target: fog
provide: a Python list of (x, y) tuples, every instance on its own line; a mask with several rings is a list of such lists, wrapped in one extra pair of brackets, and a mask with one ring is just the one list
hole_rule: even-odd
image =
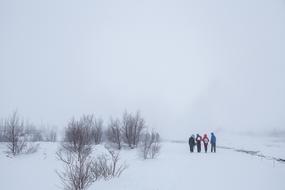
[(172, 0), (86, 0), (82, 1), (72, 0), (26, 0), (14, 0), (8, 1), (0, 0), (0, 118), (7, 117), (13, 110), (17, 110), (24, 118), (37, 124), (55, 125), (62, 129), (71, 117), (91, 113), (103, 118), (106, 125), (110, 117), (120, 117), (125, 110), (132, 112), (139, 110), (150, 128), (158, 129), (165, 138), (182, 139), (195, 132), (228, 131), (267, 131), (273, 129), (285, 129), (285, 0), (244, 0), (236, 1), (220, 0), (216, 1)]

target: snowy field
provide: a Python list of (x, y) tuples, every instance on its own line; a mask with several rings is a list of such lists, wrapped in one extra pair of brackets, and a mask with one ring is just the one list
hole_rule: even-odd
[[(121, 151), (121, 160), (126, 162), (128, 166), (127, 170), (118, 178), (112, 179), (108, 181), (101, 180), (92, 184), (89, 190), (162, 190), (185, 189), (194, 189), (243, 190), (251, 189), (266, 190), (270, 189), (277, 190), (285, 190), (284, 178), (285, 174), (285, 163), (273, 161), (227, 149), (218, 148), (216, 154), (212, 153), (199, 153), (190, 154), (187, 143), (180, 143), (164, 142), (159, 157), (152, 160), (142, 160), (139, 155), (137, 150), (125, 150)], [(58, 147), (58, 143), (40, 143), (40, 148), (37, 153), (10, 158), (4, 153), (4, 144), (1, 145), (0, 162), (0, 178), (1, 190), (56, 190), (61, 188), (60, 180), (54, 170), (61, 169), (61, 163), (56, 159), (55, 154)], [(103, 146), (99, 145), (95, 149), (102, 150)]]
[(228, 147), (233, 147), (231, 148), (246, 150), (259, 152), (257, 153), (268, 157), (281, 158), (285, 159), (285, 137), (277, 137), (262, 135), (264, 136), (248, 135), (243, 135), (222, 133), (219, 138), (220, 144), (220, 145)]

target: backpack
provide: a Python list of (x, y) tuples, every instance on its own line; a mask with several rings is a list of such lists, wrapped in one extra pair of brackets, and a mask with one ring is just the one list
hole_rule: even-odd
[(201, 141), (201, 137), (199, 135), (196, 140), (197, 141)]

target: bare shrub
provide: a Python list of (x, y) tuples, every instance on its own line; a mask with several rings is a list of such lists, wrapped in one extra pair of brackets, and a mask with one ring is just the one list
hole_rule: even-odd
[(103, 134), (103, 128), (102, 130), (103, 124), (103, 120), (101, 119), (97, 119), (91, 114), (88, 115), (83, 115), (79, 121), (82, 126), (83, 127), (89, 129), (88, 134), (89, 132), (88, 137), (92, 143), (99, 144), (101, 143)]
[(122, 133), (124, 142), (127, 143), (130, 148), (138, 147), (137, 146), (140, 140), (141, 133), (146, 126), (145, 125), (145, 120), (141, 117), (140, 112), (136, 112), (136, 114), (134, 115), (130, 113), (125, 112), (123, 116), (122, 123)]
[(106, 136), (107, 136), (108, 141), (113, 143), (116, 144), (118, 149), (120, 150), (121, 148), (122, 138), (120, 125), (120, 121), (118, 119), (114, 120), (112, 118), (108, 127)]
[(120, 175), (125, 169), (124, 165), (118, 165), (119, 157), (119, 153), (114, 151), (108, 150), (109, 154), (109, 157), (105, 155), (100, 156), (96, 159), (92, 159), (91, 153), (92, 151), (92, 147), (90, 133), (91, 129), (90, 125), (85, 125), (86, 121), (85, 119), (77, 121), (73, 119), (69, 122), (68, 126), (65, 131), (65, 140), (62, 144), (60, 149), (57, 153), (57, 159), (64, 163), (64, 167), (62, 171), (57, 171), (57, 173), (60, 178), (63, 185), (64, 189), (69, 190), (86, 190), (93, 182), (102, 178), (106, 180), (116, 176), (120, 176)]
[(108, 157), (107, 159), (106, 155), (100, 155), (93, 164), (92, 171), (94, 178), (97, 180), (101, 178), (105, 179), (105, 180), (109, 179), (112, 174), (112, 169), (109, 164)]
[(92, 172), (93, 162), (90, 156), (90, 152), (82, 152), (81, 154), (62, 148), (64, 149), (60, 149), (57, 153), (57, 158), (64, 163), (64, 167), (63, 171), (56, 171), (61, 180), (62, 183), (65, 190), (86, 190), (95, 180), (94, 176)]
[(120, 153), (121, 152), (109, 149), (108, 150), (108, 151), (111, 156), (111, 163), (112, 177), (119, 177), (122, 173), (127, 167), (126, 164), (119, 164), (120, 156), (119, 157)]
[(91, 136), (91, 127), (88, 122), (88, 121), (84, 115), (78, 122), (74, 118), (69, 122), (67, 127), (65, 130), (65, 135), (64, 142), (62, 142), (60, 150), (57, 153), (57, 158), (64, 163), (64, 167), (63, 171), (57, 171), (57, 173), (60, 178), (63, 185), (64, 189), (69, 190), (84, 190), (88, 188), (93, 182), (95, 180), (92, 173), (92, 168), (93, 162), (90, 155), (92, 150), (91, 143), (92, 143)]
[(142, 136), (141, 148), (142, 154), (144, 159), (151, 158), (153, 159), (154, 158), (158, 155), (161, 147), (160, 144), (160, 137), (158, 133), (157, 132), (153, 132), (149, 133), (150, 132), (145, 132)]
[(5, 140), (7, 141), (7, 145), (9, 152), (13, 154), (14, 156), (22, 152), (23, 150), (26, 146), (26, 142), (24, 130), (24, 123), (22, 120), (21, 122), (17, 112), (13, 112), (13, 113), (9, 118), (5, 120)]
[(122, 173), (127, 167), (125, 164), (119, 164), (120, 157), (119, 156), (119, 151), (115, 151), (107, 148), (109, 154), (108, 155), (104, 154), (99, 156), (95, 161), (93, 164), (92, 170), (94, 177), (96, 180), (102, 178), (105, 180), (108, 180), (115, 177), (119, 177)]

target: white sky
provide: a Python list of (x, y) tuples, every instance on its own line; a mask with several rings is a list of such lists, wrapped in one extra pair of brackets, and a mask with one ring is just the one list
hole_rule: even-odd
[(224, 129), (239, 131), (252, 130), (268, 130), (272, 128), (285, 129), (285, 0), (241, 0), (237, 1), (221, 0), (205, 0), (201, 1), (189, 0), (50, 0), (0, 0), (0, 117), (6, 117), (16, 108), (21, 115), (32, 122), (54, 124), (60, 127), (65, 125), (72, 116), (79, 116), (84, 113), (94, 113), (108, 121), (110, 116), (121, 116), (124, 110), (133, 111), (139, 109), (150, 127), (159, 130), (166, 138), (183, 138), (192, 133), (213, 131)]

